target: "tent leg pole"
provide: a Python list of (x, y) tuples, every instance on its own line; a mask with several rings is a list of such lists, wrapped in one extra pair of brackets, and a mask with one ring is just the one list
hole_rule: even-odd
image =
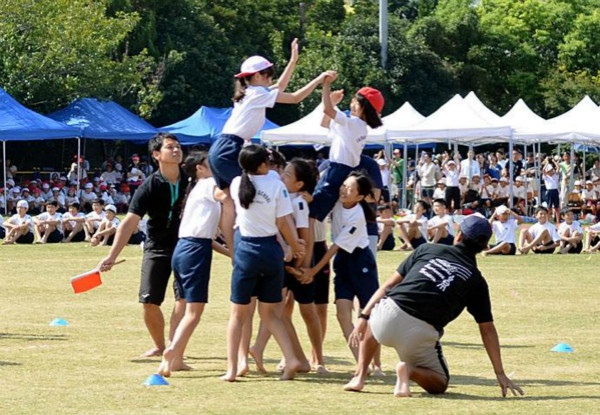
[(513, 156), (512, 158), (513, 150), (513, 142), (512, 135), (509, 141), (509, 155), (510, 159), (509, 164), (509, 208), (513, 209), (513, 179), (514, 181), (513, 174)]
[(6, 157), (6, 141), (3, 141), (3, 167), (4, 171), (3, 172), (4, 188), (4, 192), (3, 196), (4, 200), (4, 214), (8, 216), (7, 195), (7, 174)]
[(566, 207), (568, 203), (568, 198), (570, 193), (574, 187), (573, 186), (574, 170), (575, 170), (573, 165), (574, 161), (574, 147), (575, 143), (573, 142), (570, 147), (570, 154), (571, 166), (570, 173), (568, 190), (566, 194), (566, 199), (564, 205)]
[(583, 150), (583, 170), (582, 175), (583, 173), (583, 178), (584, 184), (587, 179), (586, 170), (587, 172), (586, 165), (586, 153), (587, 147), (588, 146), (584, 145)]
[(81, 139), (79, 136), (77, 139), (78, 146), (77, 153), (77, 185), (76, 194), (79, 195), (80, 193), (80, 188), (81, 168), (81, 164), (80, 159), (81, 161)]
[(407, 172), (408, 152), (408, 148), (406, 140), (403, 145), (403, 155), (402, 180), (401, 184), (402, 188), (402, 201), (401, 206), (403, 210), (407, 207), (407, 203), (406, 199), (407, 193), (406, 185), (407, 181)]

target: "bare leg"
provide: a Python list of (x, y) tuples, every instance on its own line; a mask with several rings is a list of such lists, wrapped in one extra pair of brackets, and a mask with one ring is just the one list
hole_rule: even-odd
[(269, 330), (274, 336), (282, 351), (286, 360), (286, 366), (281, 378), (281, 380), (292, 380), (298, 370), (302, 368), (303, 364), (299, 361), (294, 352), (294, 348), (281, 319), (277, 314), (276, 308), (276, 304), (268, 303), (259, 303), (259, 312), (261, 319), (266, 325)]
[(148, 331), (151, 336), (155, 346), (154, 348), (147, 351), (142, 356), (146, 357), (157, 356), (161, 356), (165, 348), (164, 331), (164, 316), (159, 306), (154, 304), (145, 303), (143, 306), (143, 317)]
[(315, 303), (311, 303), (309, 304), (299, 304), (300, 312), (305, 323), (307, 331), (312, 347), (312, 351), (311, 355), (315, 357), (314, 368), (317, 373), (328, 373), (328, 372), (324, 365), (322, 346), (322, 334), (319, 317), (316, 311)]
[[(223, 227), (221, 230), (228, 248), (233, 252), (234, 243), (233, 242), (233, 237), (235, 218), (235, 208), (233, 200), (230, 196), (230, 192), (229, 189), (222, 189), (227, 195), (228, 197), (223, 201), (221, 222)], [(232, 262), (233, 260), (233, 254), (232, 256)]]
[(406, 248), (411, 250), (414, 249), (411, 243), (411, 239), (408, 233), (405, 228), (404, 224), (399, 224), (398, 228), (398, 232), (400, 237), (405, 245)]
[[(267, 373), (263, 361), (264, 351), (269, 340), (271, 335), (265, 324), (261, 321), (259, 324), (259, 329), (253, 346), (249, 348), (249, 352), (255, 362), (258, 371), (263, 374)], [(276, 304), (276, 312), (278, 316), (282, 315), (284, 308), (283, 302), (281, 302)], [(283, 297), (285, 300), (285, 291)]]
[[(341, 299), (336, 300), (337, 318), (341, 328), (344, 336), (347, 341), (354, 328), (352, 321), (353, 302), (349, 300)], [(351, 350), (356, 360), (358, 360), (358, 348), (350, 347)], [(370, 359), (367, 363), (367, 366), (370, 362)]]
[(227, 348), (228, 366), (227, 373), (220, 378), (223, 380), (231, 382), (235, 381), (238, 368), (238, 359), (239, 345), (241, 340), (243, 324), (245, 323), (250, 308), (249, 304), (237, 304), (233, 303), (231, 309), (231, 314), (227, 331)]
[(246, 320), (244, 323), (242, 330), (242, 337), (240, 343), (238, 354), (238, 369), (237, 376), (245, 376), (249, 372), (248, 357), (251, 339), (252, 335), (253, 319), (256, 307), (257, 301), (256, 297), (252, 297), (251, 299), (249, 312)]
[(507, 242), (503, 242), (492, 248), (483, 252), (487, 255), (502, 254), (506, 254), (509, 252), (510, 248), (510, 244)]
[(173, 340), (175, 333), (180, 323), (187, 311), (187, 304), (184, 299), (180, 299), (175, 302), (170, 318), (169, 338), (169, 342)]
[(169, 346), (163, 353), (163, 360), (157, 373), (166, 377), (170, 376), (171, 372), (183, 369), (183, 357), (185, 349), (195, 329), (199, 322), (206, 303), (187, 303), (185, 314), (179, 325), (178, 325), (173, 338)]
[(520, 235), (519, 242), (520, 247), (519, 250), (522, 254), (527, 254), (531, 248), (530, 244), (533, 239), (531, 235), (527, 230), (523, 230)]
[[(323, 347), (324, 339), (326, 334), (327, 326), (327, 314), (328, 304), (316, 304), (315, 307), (319, 319), (321, 330), (321, 350)], [(311, 360), (314, 365), (317, 361), (317, 357), (314, 354), (314, 348), (311, 359)]]
[(344, 390), (349, 391), (361, 391), (364, 387), (365, 380), (369, 372), (369, 365), (379, 347), (379, 344), (373, 335), (369, 325), (365, 332), (364, 338), (361, 342), (360, 346), (360, 350), (357, 367), (354, 377), (345, 385)]

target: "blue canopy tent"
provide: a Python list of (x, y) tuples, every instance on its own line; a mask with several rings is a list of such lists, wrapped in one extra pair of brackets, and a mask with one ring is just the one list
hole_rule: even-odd
[[(7, 93), (4, 89), (0, 88), (0, 139), (3, 143), (3, 166), (6, 166), (6, 141), (23, 141), (74, 138), (78, 137), (79, 130), (61, 123), (30, 110), (19, 103)], [(5, 214), (7, 212), (6, 191), (4, 193)], [(4, 168), (4, 188), (6, 188), (6, 168)]]
[[(215, 141), (221, 133), (226, 122), (231, 115), (232, 108), (218, 108), (202, 106), (192, 116), (173, 124), (159, 128), (159, 130), (175, 134), (183, 145), (191, 145), (200, 144), (209, 145)], [(261, 131), (277, 128), (276, 124), (267, 119), (259, 132), (253, 137), (253, 141), (260, 140)]]
[(119, 140), (148, 141), (158, 132), (156, 128), (135, 114), (116, 103), (112, 101), (101, 101), (94, 98), (81, 98), (74, 101), (67, 107), (48, 115), (48, 117), (78, 129), (80, 137), (92, 139)]

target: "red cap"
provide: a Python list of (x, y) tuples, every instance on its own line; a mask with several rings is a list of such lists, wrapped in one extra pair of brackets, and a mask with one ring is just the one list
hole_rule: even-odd
[(100, 186), (100, 190), (106, 190), (107, 188), (107, 186), (103, 184), (103, 185)]
[(121, 190), (124, 192), (129, 192), (130, 190), (129, 186), (124, 185), (124, 186), (121, 187)]
[(384, 106), (384, 98), (380, 91), (371, 87), (364, 87), (359, 89), (357, 93), (365, 97), (369, 103), (373, 106), (377, 113), (381, 113)]

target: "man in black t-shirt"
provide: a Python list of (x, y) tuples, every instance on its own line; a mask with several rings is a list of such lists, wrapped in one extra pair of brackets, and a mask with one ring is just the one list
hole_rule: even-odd
[(465, 308), (472, 314), (479, 326), (482, 339), (504, 396), (509, 388), (513, 394), (524, 392), (506, 376), (502, 365), (499, 341), (493, 321), (488, 286), (477, 267), (475, 256), (486, 247), (492, 234), (491, 226), (483, 216), (476, 214), (464, 219), (460, 227), (459, 244), (452, 246), (436, 244), (425, 244), (418, 247), (399, 267), (395, 274), (375, 293), (359, 316), (359, 321), (349, 339), (351, 346), (360, 346), (359, 362), (356, 374), (344, 389), (350, 391), (359, 391), (363, 389), (369, 363), (379, 344), (394, 347), (402, 361), (396, 366), (397, 380), (394, 395), (399, 397), (410, 396), (409, 381), (413, 380), (428, 392), (434, 394), (443, 393), (447, 389), (449, 378), (448, 368), (439, 342), (445, 326), (460, 315)]
[[(166, 290), (171, 273), (171, 261), (173, 252), (177, 243), (182, 201), (185, 197), (188, 182), (180, 168), (182, 160), (182, 149), (176, 137), (171, 134), (159, 133), (149, 143), (149, 151), (158, 164), (158, 170), (149, 176), (137, 190), (131, 200), (128, 213), (118, 228), (111, 251), (99, 264), (100, 271), (109, 271), (120, 253), (136, 230), (141, 219), (147, 214), (149, 218), (147, 224), (147, 237), (144, 246), (139, 297), (139, 302), (143, 304), (144, 312), (144, 321), (154, 342), (155, 346), (144, 354), (145, 357), (162, 355), (165, 348), (164, 329), (164, 319), (160, 306), (164, 300)], [(175, 292), (176, 304), (171, 317), (170, 331), (171, 337), (185, 310), (184, 300)]]

